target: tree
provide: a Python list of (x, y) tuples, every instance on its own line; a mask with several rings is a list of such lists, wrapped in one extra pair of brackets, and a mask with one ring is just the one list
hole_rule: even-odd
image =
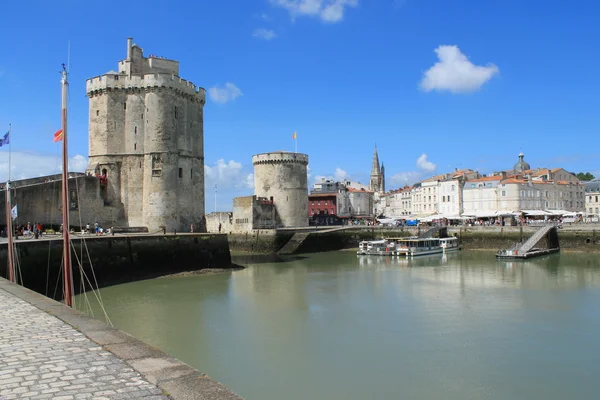
[(590, 181), (596, 178), (592, 174), (588, 172), (585, 173), (581, 172), (576, 174), (577, 178), (581, 181)]

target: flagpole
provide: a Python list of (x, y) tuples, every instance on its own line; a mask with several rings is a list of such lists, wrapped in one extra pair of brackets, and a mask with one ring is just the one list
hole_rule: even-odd
[(8, 138), (9, 150), (9, 164), (8, 179), (6, 183), (5, 205), (6, 209), (6, 228), (8, 243), (7, 253), (8, 271), (8, 280), (11, 282), (15, 282), (14, 257), (13, 235), (11, 206), (12, 206), (10, 190), (10, 177), (12, 165), (11, 162), (11, 146), (12, 148), (11, 139), (11, 124), (9, 124)]
[(61, 84), (62, 88), (62, 116), (61, 120), (62, 128), (62, 145), (63, 149), (62, 166), (62, 197), (63, 243), (63, 287), (65, 304), (71, 308), (73, 305), (73, 287), (72, 276), (71, 253), (70, 245), (69, 208), (68, 169), (68, 156), (67, 113), (67, 102), (68, 86), (67, 71), (65, 65), (63, 65)]
[(8, 182), (10, 182), (11, 174), (11, 157), (12, 141), (10, 136), (11, 130), (11, 124), (9, 124), (8, 138), (9, 140), (9, 165), (8, 178)]

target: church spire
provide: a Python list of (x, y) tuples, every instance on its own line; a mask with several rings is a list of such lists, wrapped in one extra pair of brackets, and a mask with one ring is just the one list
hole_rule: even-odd
[(377, 146), (375, 145), (374, 155), (373, 158), (372, 167), (371, 176), (378, 175), (376, 176), (380, 175), (381, 172), (379, 164), (378, 152), (377, 151)]

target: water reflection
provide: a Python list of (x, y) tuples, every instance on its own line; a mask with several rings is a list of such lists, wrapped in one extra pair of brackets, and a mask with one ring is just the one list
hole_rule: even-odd
[(600, 360), (600, 311), (600, 269), (596, 257), (584, 254), (558, 254), (527, 261), (496, 261), (492, 252), (464, 252), (410, 259), (361, 256), (348, 252), (285, 258), (235, 257), (234, 262), (247, 264), (247, 269), (226, 274), (158, 279), (101, 289), (113, 322), (119, 327), (159, 347), (227, 384), (248, 399), (324, 399), (409, 398), (480, 399), (533, 398), (557, 399), (595, 397), (597, 385), (590, 373)]

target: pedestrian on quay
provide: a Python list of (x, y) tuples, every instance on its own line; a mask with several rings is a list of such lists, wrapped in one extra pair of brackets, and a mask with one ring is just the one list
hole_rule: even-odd
[(194, 233), (194, 225), (193, 222), (190, 226), (190, 233)]

